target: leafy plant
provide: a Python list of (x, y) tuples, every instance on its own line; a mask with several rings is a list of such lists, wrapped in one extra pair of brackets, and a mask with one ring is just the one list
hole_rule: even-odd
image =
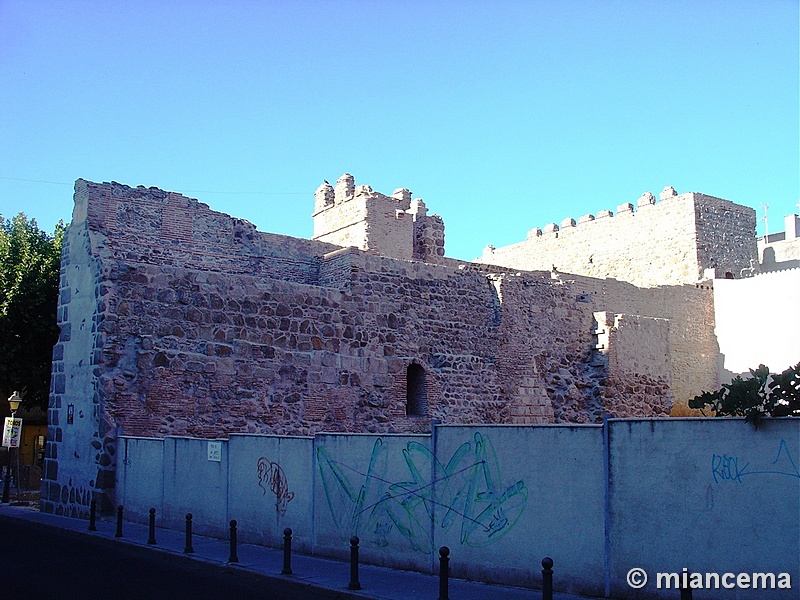
[(24, 394), (23, 406), (46, 409), (48, 401), (53, 347), (59, 336), (56, 317), (61, 249), (64, 227), (60, 221), (52, 235), (40, 230), (34, 219), (29, 220), (21, 213), (10, 220), (0, 217), (0, 358), (0, 402), (16, 389)]
[(715, 392), (705, 392), (689, 401), (689, 408), (698, 409), (705, 415), (707, 409), (717, 416), (744, 416), (746, 421), (757, 424), (762, 417), (800, 416), (800, 363), (778, 374), (771, 374), (768, 368), (762, 364), (756, 369), (750, 369), (751, 377), (744, 379), (738, 376)]

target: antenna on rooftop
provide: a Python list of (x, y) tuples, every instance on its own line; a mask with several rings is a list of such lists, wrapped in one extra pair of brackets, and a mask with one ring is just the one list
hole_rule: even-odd
[(762, 202), (759, 206), (763, 209), (764, 213), (763, 217), (760, 218), (759, 221), (764, 221), (765, 225), (765, 230), (764, 241), (767, 242), (769, 233), (768, 226), (768, 216), (767, 212), (769, 207), (767, 203)]

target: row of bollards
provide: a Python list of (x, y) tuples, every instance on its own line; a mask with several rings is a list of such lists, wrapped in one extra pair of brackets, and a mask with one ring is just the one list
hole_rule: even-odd
[[(439, 551), (439, 593), (438, 600), (449, 600), (450, 549), (446, 546), (442, 546)], [(359, 578), (359, 539), (356, 535), (350, 538), (350, 580), (346, 589), (355, 590), (362, 590)], [(553, 559), (546, 556), (542, 561), (542, 600), (553, 600)], [(280, 574), (291, 575), (292, 529), (287, 527), (284, 531), (283, 550), (283, 567)], [(230, 530), (229, 534), (230, 550), (228, 562), (233, 564), (239, 562), (237, 551), (237, 521), (232, 519), (229, 523)], [(193, 516), (189, 512), (185, 518), (185, 544), (184, 553), (194, 553), (192, 542), (192, 530)], [(152, 507), (149, 511), (149, 535), (147, 543), (151, 545), (156, 545), (155, 530), (156, 509)], [(117, 509), (116, 530), (115, 537), (119, 538), (123, 537), (122, 527), (124, 507), (120, 505)], [(92, 500), (90, 504), (90, 514), (89, 531), (96, 531), (96, 501)], [(681, 591), (681, 600), (692, 600), (691, 589)]]

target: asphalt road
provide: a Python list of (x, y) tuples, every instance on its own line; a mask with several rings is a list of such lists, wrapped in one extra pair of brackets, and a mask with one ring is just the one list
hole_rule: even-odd
[(162, 599), (223, 600), (314, 600), (326, 597), (292, 589), (276, 589), (257, 576), (231, 568), (222, 568), (181, 557), (166, 556), (161, 553), (70, 532), (65, 532), (20, 521), (4, 520), (0, 526), (0, 596), (4, 600), (72, 600), (113, 599), (158, 600)]

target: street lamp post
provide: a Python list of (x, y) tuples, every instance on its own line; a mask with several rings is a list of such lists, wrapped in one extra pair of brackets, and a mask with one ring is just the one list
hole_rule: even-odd
[[(3, 503), (9, 503), (9, 489), (11, 474), (11, 470), (14, 445), (9, 440), (8, 449), (8, 460), (6, 470), (6, 474), (4, 482), (2, 498)], [(11, 410), (11, 415), (12, 423), (22, 399), (18, 391), (15, 391), (8, 400)]]

